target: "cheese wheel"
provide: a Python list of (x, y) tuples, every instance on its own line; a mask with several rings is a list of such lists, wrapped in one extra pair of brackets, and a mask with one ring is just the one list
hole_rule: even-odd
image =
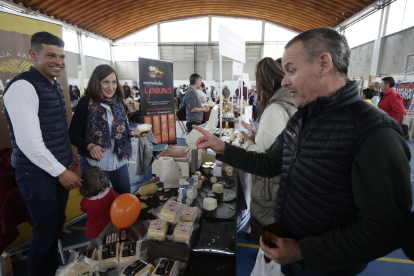
[(162, 209), (160, 214), (160, 218), (173, 224), (176, 224), (179, 219), (180, 215), (181, 216), (183, 205), (177, 202), (171, 201), (169, 203), (168, 201)]
[(140, 187), (139, 190), (139, 194), (143, 196), (147, 196), (155, 194), (157, 192), (158, 188), (157, 184), (153, 183), (146, 185)]
[(150, 275), (155, 268), (150, 264), (142, 260), (136, 260), (131, 263), (125, 267), (120, 275), (125, 276), (123, 275), (132, 276), (143, 276)]
[(141, 133), (150, 131), (152, 126), (149, 124), (140, 124), (142, 125), (138, 125), (134, 130), (135, 135), (140, 135)]
[(193, 228), (193, 222), (179, 222), (176, 226), (174, 230), (173, 237), (173, 241), (176, 242), (189, 244)]
[(165, 258), (162, 258), (155, 269), (152, 274), (152, 276), (163, 276), (167, 275), (170, 276), (174, 276), (178, 275), (179, 271), (179, 262), (177, 261), (169, 260)]
[(75, 259), (76, 260), (78, 259), (82, 256), (86, 257), (92, 260), (97, 260), (97, 249), (92, 249), (94, 250), (89, 250), (79, 251), (76, 256)]
[(156, 219), (156, 220), (151, 221), (151, 223), (148, 230), (148, 239), (153, 240), (159, 241), (163, 241), (165, 240), (165, 236), (168, 228), (168, 223), (165, 221), (160, 219)]
[(213, 184), (217, 182), (217, 177), (214, 177), (214, 176), (210, 178), (210, 182)]
[(188, 185), (184, 185), (178, 190), (179, 194), (179, 197), (184, 198), (188, 198), (195, 199), (198, 195), (197, 191), (197, 187), (192, 186)]
[(140, 246), (140, 242), (138, 241), (134, 241), (132, 242), (122, 242), (120, 248), (120, 252), (119, 257), (120, 255), (120, 266), (122, 266), (127, 263), (129, 263), (134, 260), (139, 259)]
[(178, 197), (177, 200), (177, 202), (182, 203), (180, 204), (191, 205), (193, 201), (193, 199), (189, 198)]
[(63, 269), (58, 275), (59, 276), (92, 276), (99, 275), (99, 273), (91, 266), (83, 262), (72, 262)]
[(220, 194), (223, 193), (223, 185), (221, 184), (216, 184), (218, 183), (214, 184), (213, 183), (212, 188), (213, 192), (216, 193)]
[(113, 243), (109, 244), (101, 245), (99, 248), (98, 261), (99, 261), (108, 265), (112, 268), (114, 267), (118, 267), (119, 265), (119, 248), (120, 244), (118, 243)]
[(180, 218), (180, 221), (189, 222), (194, 222), (196, 219), (198, 215), (198, 208), (196, 207), (185, 206), (183, 210), (183, 212)]
[(203, 202), (203, 207), (204, 209), (209, 211), (213, 210), (217, 208), (217, 200), (214, 198), (206, 197)]

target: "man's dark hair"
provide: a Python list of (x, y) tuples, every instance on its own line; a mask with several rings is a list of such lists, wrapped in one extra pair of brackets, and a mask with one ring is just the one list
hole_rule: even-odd
[(190, 83), (190, 85), (195, 85), (197, 80), (202, 78), (199, 74), (195, 73), (191, 75), (189, 79)]
[(53, 45), (64, 48), (65, 44), (64, 41), (60, 38), (48, 32), (38, 32), (34, 34), (33, 33), (31, 40), (31, 49), (35, 51), (37, 53), (39, 53), (43, 48), (42, 44)]
[(372, 99), (376, 93), (374, 89), (370, 88), (365, 88), (367, 89), (363, 89), (363, 91), (362, 91), (365, 96), (366, 99)]
[(303, 49), (306, 54), (308, 63), (313, 63), (314, 59), (321, 55), (322, 53), (326, 52), (330, 54), (334, 65), (335, 71), (346, 80), (347, 76), (350, 57), (351, 52), (345, 36), (342, 35), (333, 29), (328, 27), (319, 27), (304, 32), (298, 35), (288, 42), (285, 47), (285, 50), (289, 48), (292, 44), (299, 41), (303, 41)]
[(390, 89), (392, 87), (394, 87), (395, 83), (395, 81), (393, 77), (385, 77), (381, 79), (384, 82), (385, 86), (387, 84), (389, 84)]
[(243, 80), (243, 85), (244, 87), (245, 83)]

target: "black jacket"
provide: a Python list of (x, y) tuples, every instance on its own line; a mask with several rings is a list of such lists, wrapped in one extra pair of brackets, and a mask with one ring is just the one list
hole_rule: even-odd
[(323, 275), (351, 275), (360, 273), (369, 262), (385, 255), (399, 248), (398, 240), (407, 216), (411, 213), (412, 195), (410, 180), (410, 151), (396, 122), (384, 112), (365, 102), (360, 100), (357, 85), (352, 81), (330, 98), (322, 97), (302, 108), (292, 117), (284, 131), (264, 154), (243, 151), (227, 144), (224, 153), (218, 160), (254, 174), (270, 178), (282, 172), (282, 178), (275, 203), (275, 220), (285, 222), (299, 240), (299, 244), (304, 262), (312, 273), (327, 273)]

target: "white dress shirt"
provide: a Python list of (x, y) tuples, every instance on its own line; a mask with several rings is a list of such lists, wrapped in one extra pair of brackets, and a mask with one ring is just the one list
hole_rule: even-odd
[(57, 177), (67, 169), (59, 162), (45, 145), (42, 136), (38, 114), (39, 106), (39, 98), (32, 84), (25, 80), (18, 80), (11, 85), (4, 97), (4, 104), (11, 120), (17, 145), (22, 152), (31, 162), (54, 177)]

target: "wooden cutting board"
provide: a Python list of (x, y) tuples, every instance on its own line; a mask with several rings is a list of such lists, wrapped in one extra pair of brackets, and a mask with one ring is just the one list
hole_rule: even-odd
[(160, 157), (171, 157), (175, 159), (187, 159), (191, 152), (191, 150), (189, 147), (185, 146), (173, 145), (169, 145), (160, 155)]

